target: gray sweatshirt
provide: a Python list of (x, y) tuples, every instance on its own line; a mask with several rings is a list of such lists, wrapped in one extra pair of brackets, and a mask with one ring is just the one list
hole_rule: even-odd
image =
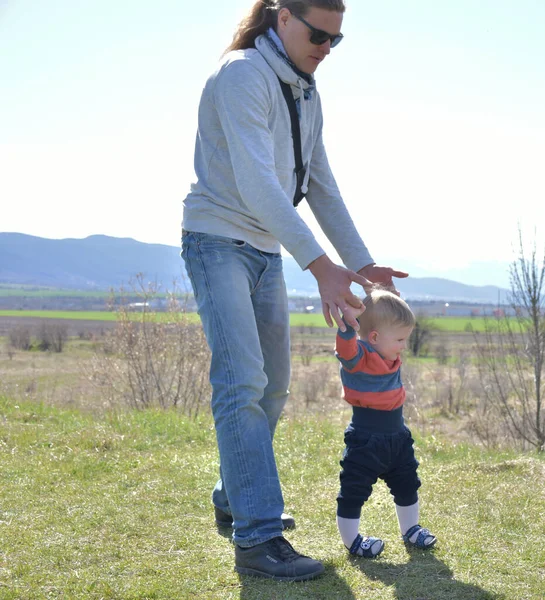
[(296, 186), (295, 163), (289, 111), (277, 77), (290, 84), (299, 107), (303, 164), (306, 168), (304, 190), (308, 188), (306, 199), (320, 226), (348, 268), (356, 271), (374, 262), (356, 229), (342, 199), (329, 165), (322, 138), (323, 119), (319, 95), (312, 84), (297, 74), (267, 37), (259, 36), (255, 48), (228, 53), (206, 83), (200, 100), (195, 158), (195, 170), (197, 178), (184, 202), (182, 226), (184, 230), (213, 234), (242, 240), (262, 251), (279, 253), (281, 244), (304, 270), (314, 260), (325, 253), (293, 205), (293, 198)]

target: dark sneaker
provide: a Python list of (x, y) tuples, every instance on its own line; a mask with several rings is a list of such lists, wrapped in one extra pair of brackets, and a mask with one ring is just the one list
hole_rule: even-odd
[[(215, 516), (215, 520), (218, 527), (232, 527), (233, 521), (233, 517), (229, 514), (214, 506)], [(287, 514), (283, 513), (281, 517), (283, 529), (291, 529), (295, 528), (295, 521), (293, 517)]]
[(241, 574), (267, 578), (282, 581), (300, 581), (312, 579), (323, 573), (324, 567), (322, 563), (301, 554), (294, 550), (290, 543), (282, 537), (276, 537), (264, 543), (246, 549), (235, 544), (235, 570)]

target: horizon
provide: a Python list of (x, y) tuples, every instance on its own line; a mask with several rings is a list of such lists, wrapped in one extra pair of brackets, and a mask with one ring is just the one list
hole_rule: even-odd
[[(428, 272), (416, 265), (404, 262), (403, 267), (409, 270), (409, 278), (416, 279), (440, 279), (474, 287), (495, 287), (505, 291), (509, 291), (509, 272), (510, 262), (500, 263), (496, 261), (492, 263), (474, 263), (467, 269), (453, 270), (449, 273), (436, 274), (432, 272)], [(75, 237), (71, 236), (60, 238), (54, 238), (11, 231), (7, 232), (0, 231), (0, 237), (6, 235), (27, 236), (50, 241), (80, 241), (90, 238), (104, 237), (117, 240), (128, 240), (143, 244), (164, 246), (172, 249), (179, 250), (180, 246), (168, 244), (142, 241), (130, 236), (124, 237), (111, 236), (104, 234), (93, 234), (83, 237)], [(287, 253), (283, 258), (290, 261), (293, 267), (299, 268), (294, 258)], [(483, 272), (492, 278), (489, 282), (482, 283)], [(312, 279), (310, 272), (306, 271), (304, 276)]]
[[(317, 79), (324, 109), (324, 135), (330, 163), (346, 203), (375, 261), (399, 268), (404, 261), (414, 265), (417, 272), (432, 272), (443, 278), (470, 271), (475, 263), (511, 263), (520, 225), (526, 241), (541, 244), (545, 234), (536, 227), (545, 221), (545, 183), (541, 164), (545, 151), (545, 35), (545, 5), (532, 1), (485, 0), (477, 5), (469, 0), (442, 5), (391, 0), (376, 5), (368, 0), (348, 3), (342, 30), (346, 37), (317, 71)], [(176, 0), (160, 0), (152, 9), (142, 0), (97, 1), (88, 5), (58, 0), (54, 6), (0, 2), (0, 160), (4, 167), (0, 185), (0, 196), (9, 206), (2, 219), (1, 229), (52, 239), (106, 235), (171, 246), (178, 246), (183, 197), (194, 179), (193, 154), (199, 93), (251, 2), (239, 0), (184, 7)], [(338, 260), (304, 203), (299, 210), (326, 251)]]

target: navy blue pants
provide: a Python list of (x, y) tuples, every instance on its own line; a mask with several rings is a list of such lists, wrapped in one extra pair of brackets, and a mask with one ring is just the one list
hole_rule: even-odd
[(343, 518), (360, 518), (362, 507), (372, 493), (372, 486), (381, 478), (388, 486), (396, 504), (400, 506), (410, 506), (418, 501), (417, 489), (422, 485), (416, 471), (419, 464), (414, 455), (414, 441), (409, 430), (404, 424), (401, 407), (393, 411), (380, 411), (366, 408), (354, 407), (352, 421), (345, 431), (345, 448), (341, 462), (340, 489), (337, 499), (337, 515)]

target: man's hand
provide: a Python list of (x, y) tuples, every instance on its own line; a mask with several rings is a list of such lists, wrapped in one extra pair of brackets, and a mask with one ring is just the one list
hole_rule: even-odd
[[(409, 276), (409, 274), (405, 272), (396, 270), (390, 267), (382, 267), (374, 264), (370, 264), (358, 271), (358, 273), (373, 283), (377, 283), (399, 296), (400, 294), (396, 288), (392, 278), (394, 277), (401, 278), (405, 278)], [(370, 291), (367, 288), (366, 291)]]
[(363, 312), (364, 308), (361, 300), (351, 292), (350, 287), (352, 281), (368, 288), (372, 285), (370, 281), (360, 274), (335, 264), (324, 254), (314, 261), (308, 267), (317, 280), (322, 303), (324, 317), (329, 327), (333, 327), (333, 319), (342, 332), (347, 331), (342, 319), (341, 311), (347, 323), (357, 331), (359, 330), (359, 324), (356, 317)]

